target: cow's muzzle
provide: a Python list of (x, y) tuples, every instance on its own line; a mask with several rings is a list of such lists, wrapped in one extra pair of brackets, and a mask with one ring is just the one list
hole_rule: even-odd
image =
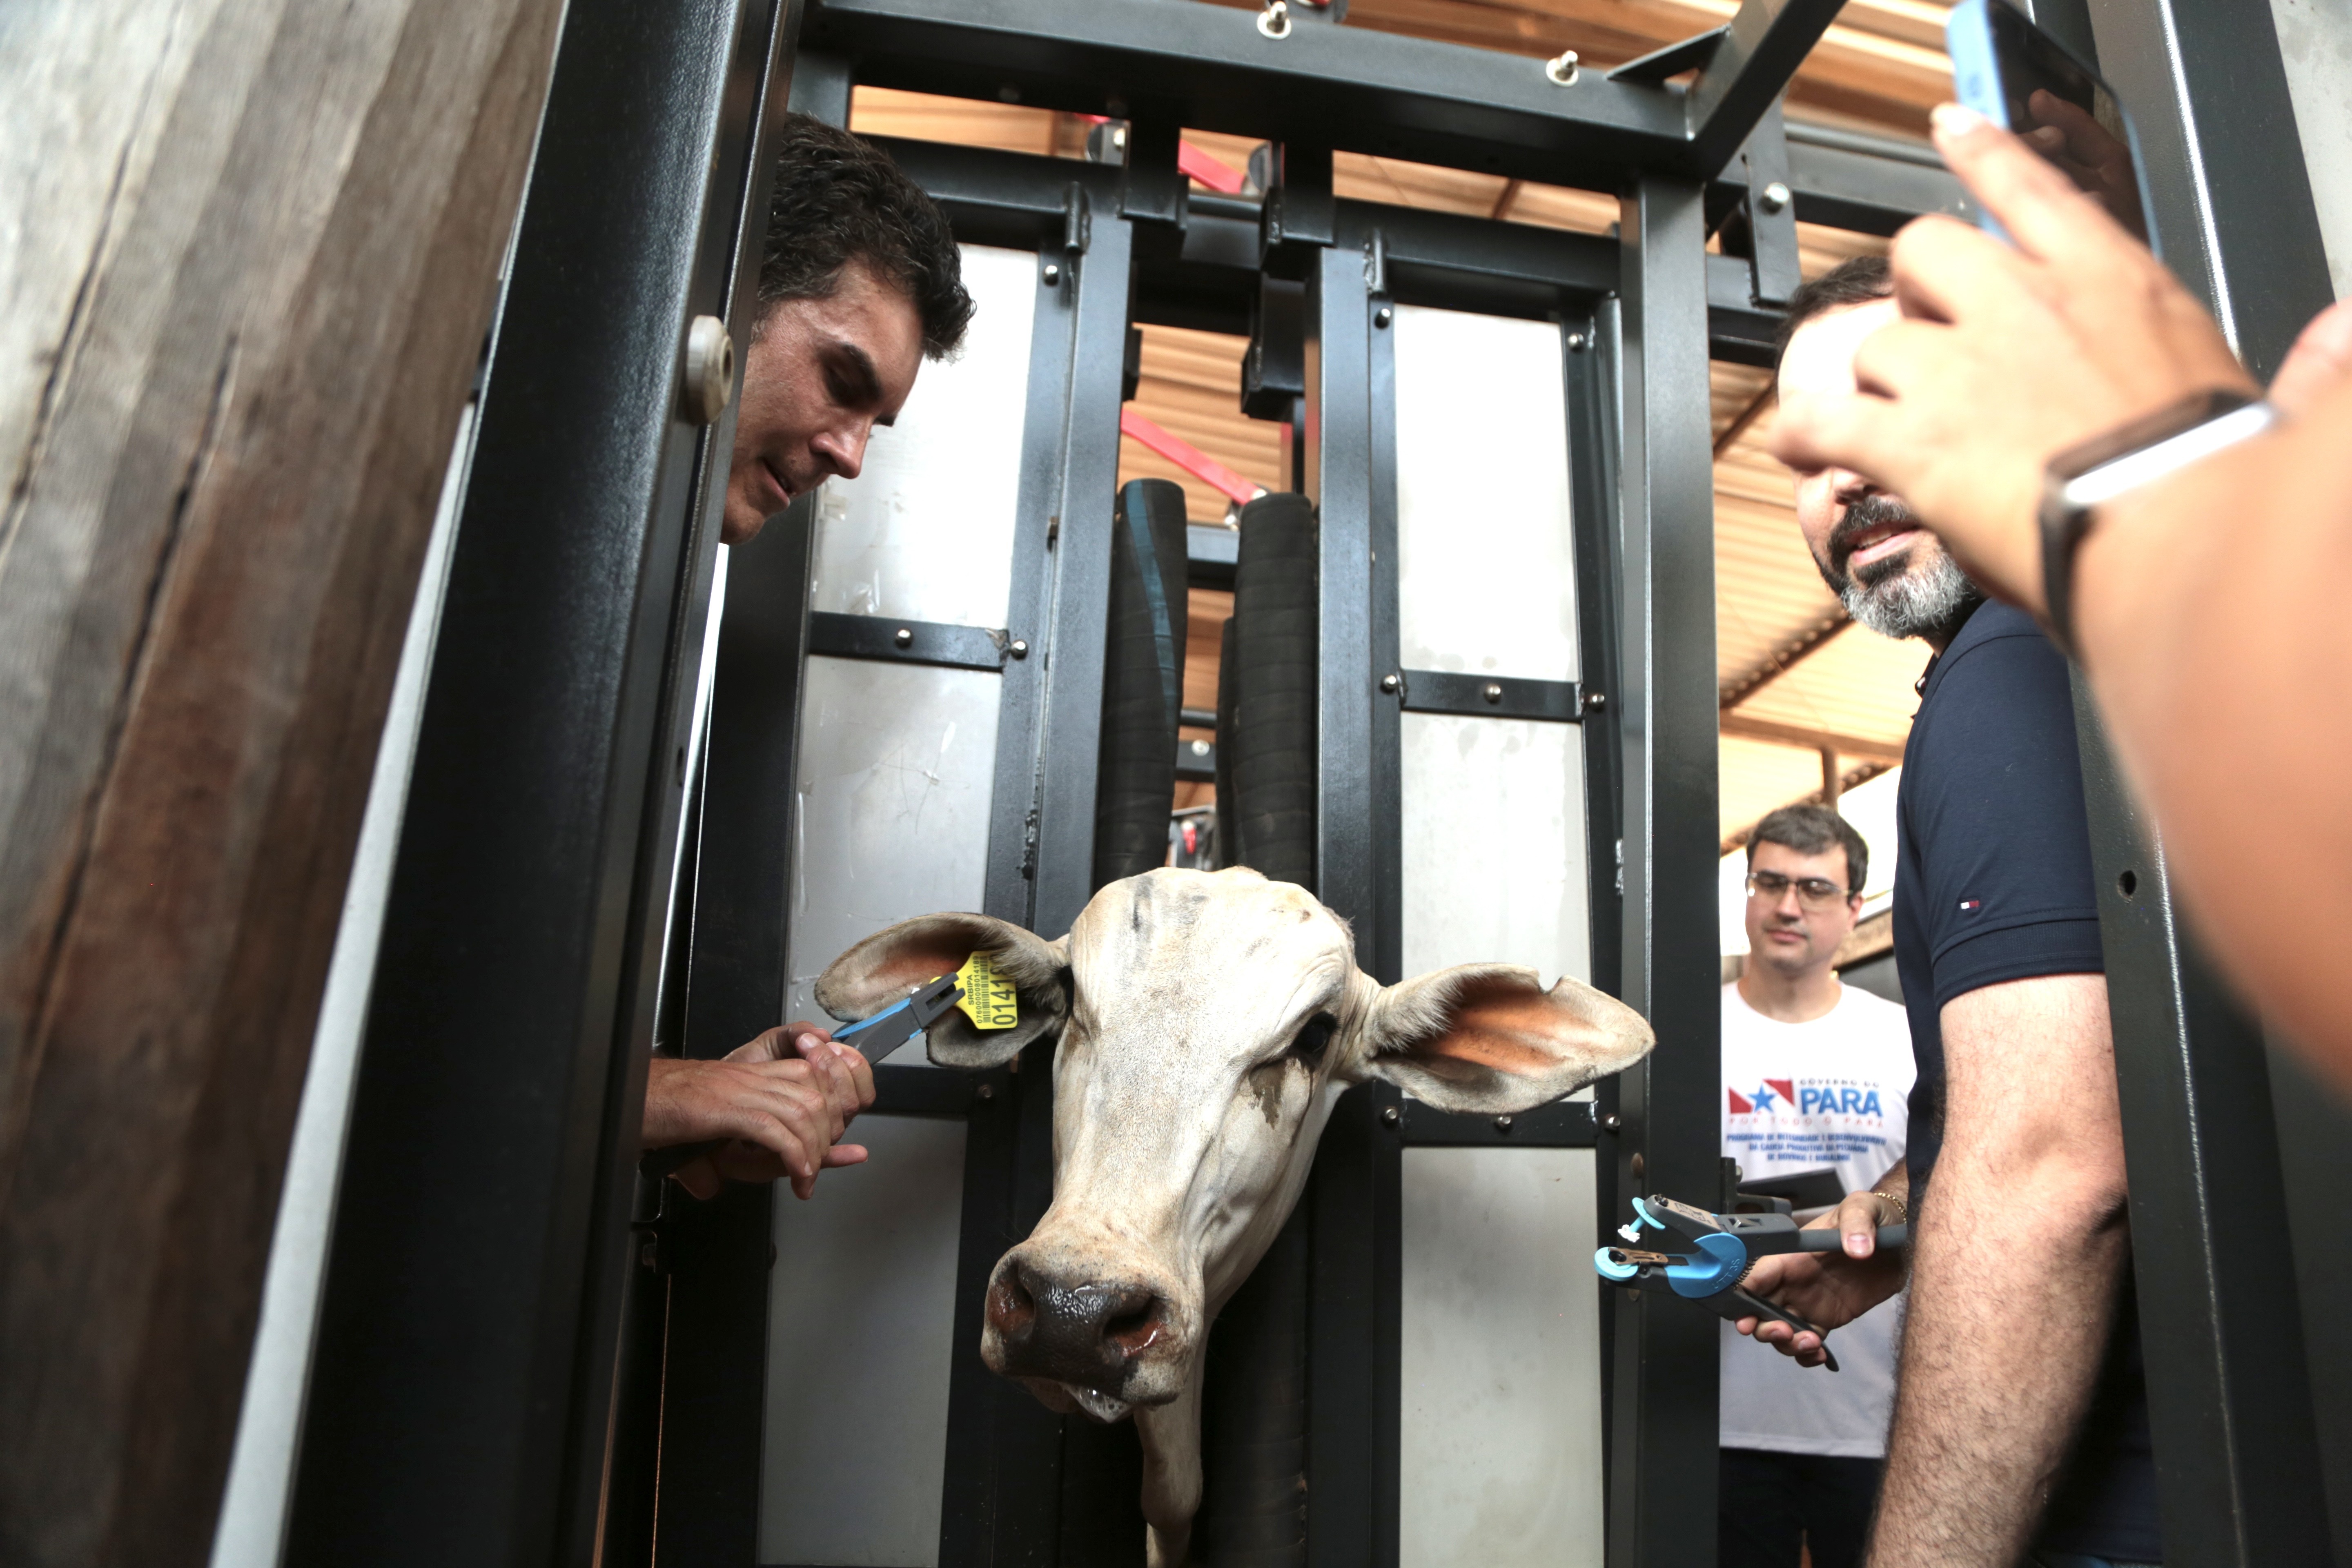
[(1146, 1361), (1164, 1361), (1180, 1337), (1175, 1312), (1166, 1296), (1139, 1280), (1104, 1278), (1067, 1278), (1016, 1252), (1001, 1262), (987, 1295), (987, 1315), (993, 1368), (1007, 1376), (1046, 1380), (1117, 1397), (1151, 1399), (1157, 1390), (1132, 1389), (1133, 1375)]

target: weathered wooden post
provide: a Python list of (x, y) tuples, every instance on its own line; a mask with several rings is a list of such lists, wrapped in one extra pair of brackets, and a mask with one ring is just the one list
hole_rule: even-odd
[(192, 1563), (206, 1555), (237, 1413), (283, 1163), (379, 731), (441, 477), (484, 332), (548, 81), (561, 0), (37, 0), (0, 13), (0, 1560), (14, 1564)]

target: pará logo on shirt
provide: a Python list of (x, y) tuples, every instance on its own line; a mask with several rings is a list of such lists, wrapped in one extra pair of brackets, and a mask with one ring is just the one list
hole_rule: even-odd
[(1793, 1109), (1799, 1115), (1834, 1114), (1883, 1116), (1879, 1090), (1853, 1085), (1805, 1085), (1800, 1088), (1793, 1079), (1766, 1079), (1748, 1096), (1727, 1088), (1728, 1109), (1733, 1115), (1743, 1115)]
[(1727, 1089), (1730, 1112), (1734, 1114), (1747, 1114), (1770, 1111), (1781, 1106), (1794, 1104), (1798, 1098), (1793, 1079), (1766, 1079), (1747, 1097), (1736, 1090)]

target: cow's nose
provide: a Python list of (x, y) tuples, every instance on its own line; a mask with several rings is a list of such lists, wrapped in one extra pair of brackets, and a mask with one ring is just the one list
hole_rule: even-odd
[(1169, 1306), (1162, 1295), (1133, 1282), (1099, 1279), (1066, 1279), (1017, 1258), (1002, 1268), (988, 1298), (988, 1319), (1004, 1347), (1007, 1374), (1050, 1379), (1116, 1394), (1130, 1363), (1171, 1332)]

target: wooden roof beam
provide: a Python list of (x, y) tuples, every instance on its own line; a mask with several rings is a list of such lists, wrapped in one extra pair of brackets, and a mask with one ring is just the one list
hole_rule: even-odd
[(1759, 741), (1788, 745), (1813, 751), (1834, 750), (1839, 755), (1864, 759), (1892, 766), (1902, 762), (1904, 743), (1746, 717), (1736, 713), (1725, 713), (1719, 717), (1719, 733), (1725, 737)]
[(1821, 649), (1853, 623), (1842, 605), (1832, 605), (1824, 616), (1787, 643), (1769, 653), (1762, 661), (1719, 689), (1718, 709), (1726, 711), (1754, 696), (1760, 689), (1784, 675), (1799, 662)]

